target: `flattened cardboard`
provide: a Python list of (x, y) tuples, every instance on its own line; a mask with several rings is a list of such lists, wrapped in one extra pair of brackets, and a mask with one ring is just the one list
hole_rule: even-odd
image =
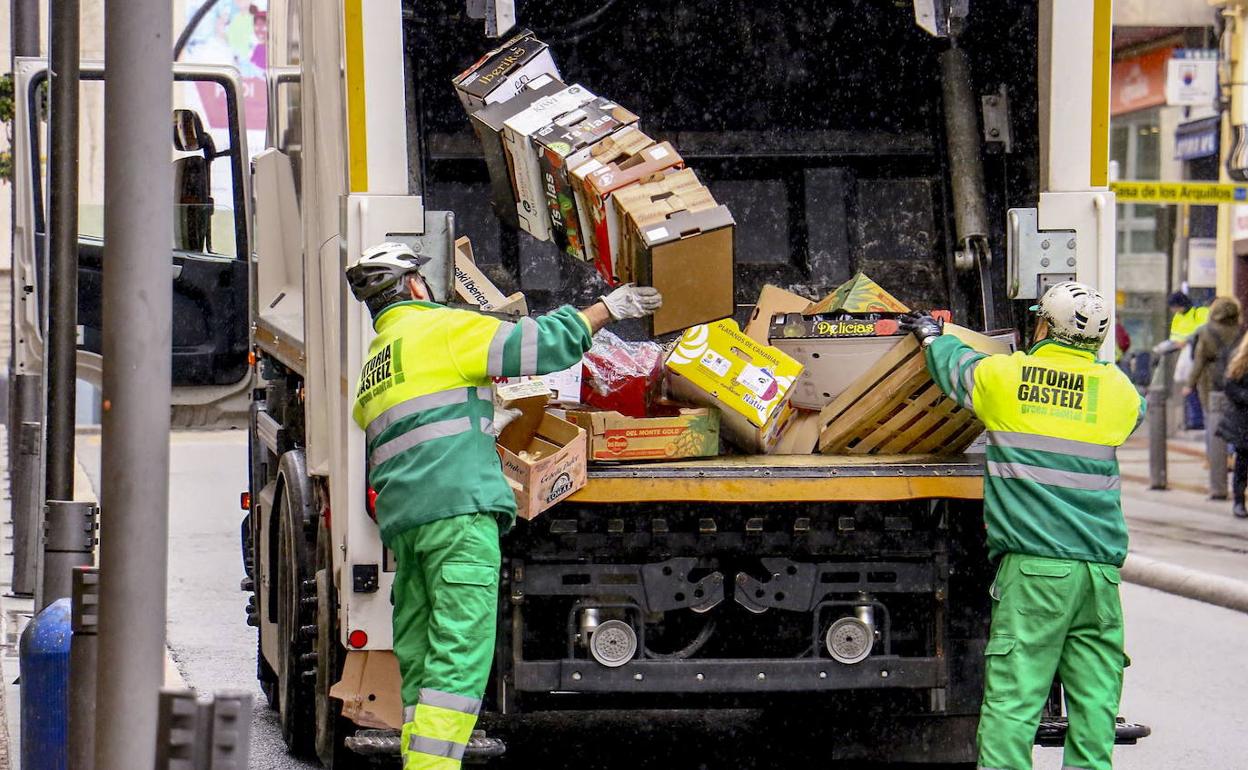
[(813, 304), (811, 300), (768, 283), (763, 287), (745, 328), (745, 334), (761, 344), (769, 344), (768, 334), (772, 319), (775, 315), (793, 312), (800, 313)]
[(514, 185), (517, 215), (521, 229), (540, 240), (550, 240), (550, 213), (546, 201), (537, 151), (530, 139), (532, 134), (561, 115), (576, 109), (595, 98), (594, 94), (580, 85), (573, 85), (553, 95), (534, 101), (528, 108), (506, 120), (503, 127), (503, 143), (508, 155)]
[(353, 650), (347, 652), (341, 679), (330, 687), (330, 696), (343, 701), (342, 714), (361, 727), (381, 729), (401, 729), (403, 722), (403, 707), (400, 689), (401, 679), (397, 658), (390, 650)]
[(878, 284), (864, 274), (860, 272), (806, 310), (807, 314), (838, 312), (863, 313), (884, 312), (907, 313), (910, 309), (886, 291)]
[(639, 117), (608, 99), (598, 98), (560, 116), (534, 133), (532, 139), (539, 156), (543, 184), (552, 224), (552, 237), (560, 251), (582, 260), (586, 259), (584, 243), (586, 234), (580, 230), (580, 218), (572, 185), (570, 170), (586, 162), (591, 157), (593, 145), (614, 133), (636, 123)]
[(454, 272), (456, 293), (466, 302), (474, 304), (486, 311), (519, 315), (527, 315), (527, 301), (523, 293), (517, 292), (505, 297), (476, 265), (473, 256), (471, 243), (467, 237), (460, 237), (455, 244), (455, 267)]
[[(543, 416), (534, 436), (526, 443), (503, 443), (501, 437), (498, 447), (504, 475), (519, 484), (522, 490), (517, 496), (518, 517), (530, 520), (587, 484), (586, 455), (586, 435), (584, 430), (547, 412)], [(520, 451), (543, 452), (538, 460), (525, 460), (520, 457)]]
[(652, 139), (633, 126), (625, 128), (605, 138), (592, 146), (589, 159), (577, 166), (571, 167), (571, 180), (579, 216), (586, 261), (597, 262), (597, 257), (593, 221), (590, 203), (591, 197), (587, 192), (586, 179), (589, 174), (611, 163), (621, 164), (654, 144)]
[(721, 413), (721, 432), (741, 448), (758, 453), (769, 452), (793, 413), (789, 402), (793, 383), (802, 372), (802, 365), (774, 347), (761, 345), (743, 334), (733, 320), (727, 319), (711, 324), (699, 325), (686, 331), (666, 361), (669, 388), (673, 396), (684, 401), (718, 408)]
[(718, 206), (712, 209), (677, 213), (664, 223), (642, 230), (636, 278), (639, 284), (655, 286), (664, 298), (663, 306), (648, 320), (651, 337), (731, 316), (735, 308), (734, 289), (734, 240), (735, 224), (727, 207)]
[(812, 454), (816, 451), (820, 434), (821, 421), (819, 412), (799, 409), (795, 409), (793, 418), (778, 439), (772, 453), (776, 455), (793, 455)]
[(624, 187), (648, 180), (662, 174), (668, 169), (683, 168), (683, 160), (669, 142), (664, 142), (646, 148), (622, 162), (606, 164), (588, 173), (585, 178), (585, 189), (594, 230), (595, 254), (595, 264), (600, 274), (611, 284), (618, 283), (613, 267), (620, 239), (611, 193)]
[(519, 227), (514, 189), (511, 180), (511, 169), (502, 136), (503, 128), (506, 121), (527, 109), (539, 100), (551, 97), (568, 87), (556, 78), (544, 74), (527, 83), (518, 94), (508, 101), (490, 105), (471, 114), (470, 119), (483, 151), (491, 186), (491, 204), (497, 216), (513, 227)]
[(498, 47), (487, 53), (471, 66), (457, 76), (452, 81), (461, 102), (470, 113), (488, 105), (507, 101), (516, 95), (527, 83), (545, 74), (559, 79), (559, 73), (552, 55), (547, 46), (528, 29), (522, 30)]
[(596, 461), (613, 461), (672, 460), (696, 457), (718, 456), (720, 415), (719, 410), (707, 408), (681, 408), (674, 415), (639, 418), (629, 417), (614, 411), (569, 410), (567, 416), (569, 420), (587, 431), (589, 458)]

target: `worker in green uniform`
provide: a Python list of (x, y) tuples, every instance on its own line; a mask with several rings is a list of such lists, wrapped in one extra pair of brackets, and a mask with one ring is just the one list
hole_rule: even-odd
[(500, 559), (499, 535), (511, 527), (517, 512), (514, 494), (503, 476), (495, 444), (496, 427), (489, 378), (551, 373), (573, 366), (590, 347), (592, 334), (611, 321), (647, 316), (659, 307), (662, 299), (654, 288), (623, 286), (582, 311), (564, 306), (544, 316), (507, 322), (482, 314), (438, 305), (419, 269), (429, 260), (402, 244), (388, 243), (370, 249), (345, 272), (353, 294), (371, 311), (375, 333), (357, 383), (353, 417), (366, 434), (370, 488), (376, 492), (375, 511), (382, 540), (398, 559), (393, 588), (393, 649), (399, 661), (405, 710), (402, 744), (404, 770), (452, 770), (459, 768), (479, 711), (493, 659)]
[(1110, 770), (1125, 659), (1118, 573), (1127, 553), (1127, 530), (1121, 508), (1119, 470), (1115, 451), (1142, 421), (1145, 403), (1120, 369), (1095, 357), (1111, 325), (1110, 308), (1101, 294), (1080, 283), (1064, 282), (1051, 287), (1032, 310), (1039, 313), (1033, 346), (1025, 353), (986, 356), (949, 334), (929, 315), (912, 314), (902, 322), (923, 344), (929, 373), (944, 392), (964, 408), (971, 409), (987, 428), (985, 510), (990, 557), (999, 563), (991, 591), (993, 607), (990, 635), (985, 652), (985, 683), (978, 737), (981, 770), (1024, 770), (1032, 767), (1033, 746), (1042, 710), (1056, 673), (1063, 683), (1069, 720), (1063, 764), (1067, 769)]

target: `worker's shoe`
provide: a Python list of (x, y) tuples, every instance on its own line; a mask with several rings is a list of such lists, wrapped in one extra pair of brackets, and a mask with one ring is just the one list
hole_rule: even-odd
[(1248, 510), (1243, 502), (1236, 502), (1233, 506), (1232, 510), (1234, 517), (1242, 519), (1248, 518)]

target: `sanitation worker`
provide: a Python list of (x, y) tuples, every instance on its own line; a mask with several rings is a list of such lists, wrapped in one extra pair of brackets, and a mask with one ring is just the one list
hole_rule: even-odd
[(1032, 310), (1039, 313), (1033, 346), (1025, 353), (985, 356), (949, 334), (929, 315), (912, 314), (902, 322), (923, 344), (929, 373), (948, 396), (977, 415), (987, 428), (985, 511), (990, 558), (999, 563), (992, 590), (993, 613), (985, 657), (984, 697), (978, 733), (980, 770), (1025, 770), (1032, 767), (1033, 745), (1043, 707), (1056, 673), (1063, 683), (1069, 720), (1063, 767), (1084, 770), (1109, 770), (1125, 662), (1119, 571), (1127, 552), (1127, 530), (1121, 508), (1119, 470), (1115, 452), (1143, 418), (1144, 402), (1120, 368), (1095, 356), (1111, 326), (1109, 307), (1101, 294), (1080, 283), (1064, 282), (1051, 287)]
[(356, 390), (353, 418), (366, 432), (370, 488), (376, 491), (375, 510), (382, 540), (396, 554), (397, 570), (393, 585), (393, 648), (400, 664), (405, 723), (402, 732), (403, 770), (453, 770), (459, 767), (479, 711), (493, 659), (500, 559), (499, 535), (513, 524), (517, 508), (496, 453), (490, 377), (553, 373), (575, 364), (590, 347), (592, 334), (611, 321), (647, 316), (662, 304), (654, 288), (623, 286), (582, 311), (565, 306), (539, 318), (524, 318), (515, 323), (437, 304), (419, 269), (429, 260), (400, 243), (384, 243), (365, 252), (345, 273), (355, 298), (368, 306), (377, 333), (368, 350)]

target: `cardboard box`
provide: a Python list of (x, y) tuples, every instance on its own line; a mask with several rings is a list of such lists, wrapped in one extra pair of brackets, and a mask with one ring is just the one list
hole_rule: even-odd
[(795, 406), (805, 409), (819, 410), (832, 401), (867, 371), (901, 340), (904, 336), (863, 336), (839, 338), (777, 338), (770, 340), (774, 346), (802, 364), (805, 370), (794, 386), (792, 400)]
[(580, 222), (586, 261), (597, 262), (597, 256), (590, 202), (585, 181), (589, 174), (609, 164), (621, 164), (655, 143), (652, 139), (634, 127), (627, 127), (591, 146), (589, 159), (577, 166), (571, 168), (571, 180)]
[(718, 206), (711, 209), (681, 212), (672, 216), (664, 222), (641, 231), (636, 279), (639, 284), (654, 286), (664, 297), (663, 306), (648, 319), (649, 333), (655, 336), (731, 316), (735, 307), (734, 288), (734, 241), (735, 223), (727, 207)]
[(778, 314), (803, 311), (814, 303), (811, 300), (768, 283), (762, 289), (744, 331), (746, 335), (763, 345), (770, 344), (768, 335), (773, 317)]
[(523, 89), (527, 83), (545, 75), (558, 79), (560, 76), (552, 55), (547, 46), (539, 40), (528, 30), (522, 30), (501, 45), (483, 56), (475, 63), (453, 79), (453, 84), (465, 109), (472, 112), (491, 104), (507, 101)]
[(568, 419), (587, 432), (590, 459), (600, 461), (674, 460), (684, 458), (717, 456), (719, 452), (719, 435), (720, 415), (718, 410), (706, 408), (680, 408), (673, 415), (639, 418), (629, 417), (613, 411), (568, 411)]
[(384, 729), (401, 729), (403, 722), (403, 705), (400, 690), (401, 679), (398, 662), (393, 652), (386, 650), (359, 650), (347, 652), (340, 680), (330, 687), (330, 696), (342, 700), (342, 714), (361, 727)]
[(623, 188), (614, 192), (611, 201), (617, 221), (608, 226), (621, 234), (619, 247), (614, 255), (612, 266), (616, 276), (622, 283), (636, 280), (635, 268), (641, 247), (637, 232), (650, 226), (660, 224), (675, 214), (684, 211), (697, 211), (713, 208), (716, 204), (709, 190), (703, 186), (692, 169), (669, 170), (649, 181)]
[(596, 268), (611, 285), (619, 282), (615, 276), (613, 266), (620, 238), (612, 200), (612, 193), (622, 188), (654, 178), (673, 168), (683, 168), (683, 160), (669, 142), (647, 147), (626, 160), (593, 167), (594, 160), (581, 165), (591, 167), (584, 180), (588, 208), (592, 220)]
[(533, 105), (536, 101), (551, 97), (568, 87), (556, 78), (546, 75), (542, 75), (525, 84), (511, 100), (490, 105), (470, 115), (470, 119), (483, 151), (491, 186), (491, 202), (495, 212), (503, 221), (514, 227), (519, 227), (514, 189), (511, 179), (511, 170), (502, 136), (505, 122)]
[(670, 391), (676, 398), (698, 404), (717, 407), (721, 413), (721, 431), (742, 449), (765, 454), (774, 446), (779, 434), (793, 414), (790, 404), (792, 386), (802, 371), (802, 365), (774, 347), (761, 345), (742, 333), (734, 321), (728, 319), (714, 323), (696, 326), (685, 332), (666, 362)]
[[(900, 328), (899, 320), (903, 314), (894, 312), (858, 313), (839, 312), (810, 315), (799, 312), (773, 315), (768, 337), (771, 342), (781, 338), (825, 339), (830, 338), (900, 336), (908, 333)], [(934, 318), (948, 323), (953, 319), (949, 310), (933, 310), (929, 312)]]
[(557, 93), (535, 101), (525, 109), (503, 123), (503, 141), (509, 160), (520, 228), (540, 240), (550, 240), (550, 213), (546, 202), (537, 152), (530, 138), (532, 134), (558, 117), (576, 109), (595, 98), (594, 94), (579, 85), (572, 85)]
[(794, 455), (811, 454), (816, 451), (820, 434), (821, 421), (819, 412), (799, 409), (795, 409), (793, 418), (781, 434), (772, 453), (778, 455)]
[(505, 476), (518, 484), (521, 490), (517, 495), (518, 516), (530, 520), (587, 484), (586, 455), (586, 434), (584, 430), (549, 413), (544, 413), (533, 436), (524, 442), (522, 430), (513, 436), (509, 435), (510, 427), (499, 438), (498, 448)]
[(496, 388), (534, 381), (540, 382), (549, 391), (551, 400), (564, 404), (575, 405), (581, 403), (582, 375), (582, 363), (579, 362), (566, 369), (544, 375), (492, 378)]
[(552, 224), (552, 237), (560, 251), (582, 260), (587, 258), (584, 245), (585, 235), (581, 230), (570, 170), (589, 160), (594, 145), (614, 133), (636, 123), (639, 117), (608, 99), (598, 98), (557, 118), (534, 133), (532, 140), (538, 153), (544, 190)]
[(467, 237), (460, 237), (455, 244), (455, 263), (454, 272), (456, 293), (466, 302), (477, 305), (481, 310), (520, 316), (528, 314), (527, 301), (524, 295), (518, 291), (507, 297), (493, 284), (475, 264), (471, 243)]

